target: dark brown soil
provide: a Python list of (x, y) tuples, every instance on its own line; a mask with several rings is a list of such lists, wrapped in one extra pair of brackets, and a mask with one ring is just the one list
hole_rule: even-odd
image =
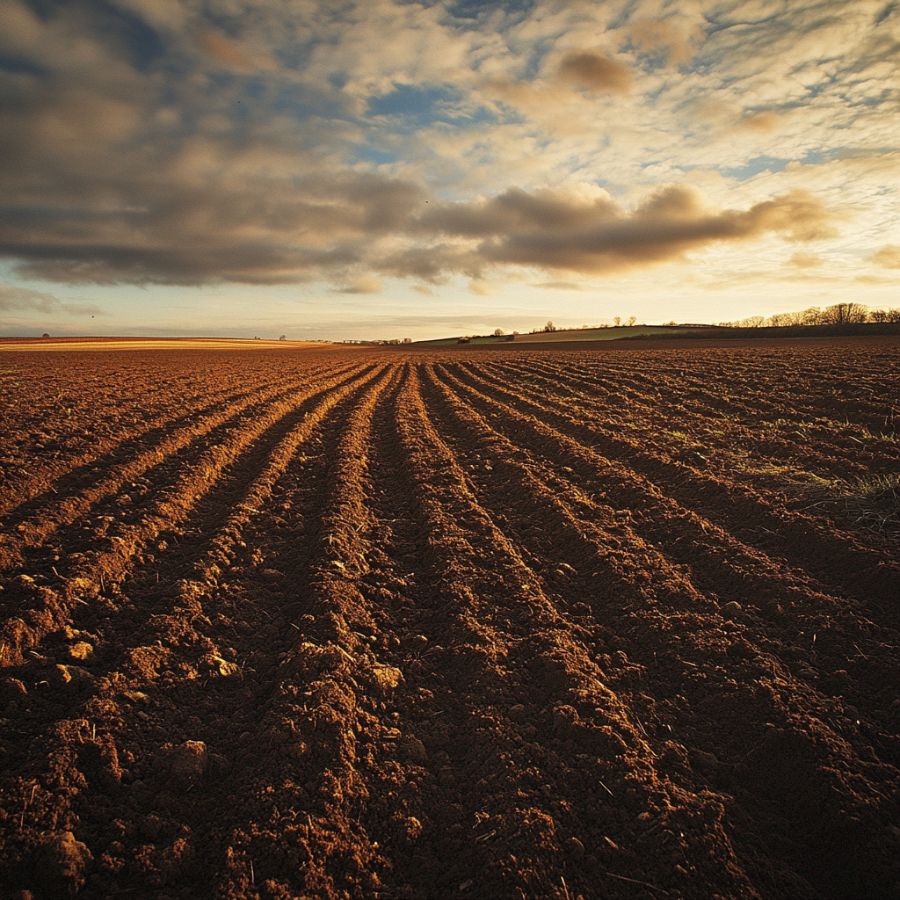
[(5, 354), (0, 361), (0, 896), (327, 897), (889, 897), (900, 893), (899, 539), (886, 518), (849, 514), (863, 504), (820, 502), (821, 497), (900, 472), (898, 342), (873, 340), (740, 346), (629, 347), (627, 352), (506, 351), (220, 351)]

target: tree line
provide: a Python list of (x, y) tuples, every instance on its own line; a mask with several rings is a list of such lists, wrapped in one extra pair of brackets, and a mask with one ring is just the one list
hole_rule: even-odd
[(761, 327), (781, 327), (803, 325), (836, 325), (872, 323), (900, 323), (900, 309), (870, 308), (863, 304), (852, 302), (845, 302), (832, 305), (824, 308), (812, 307), (801, 311), (785, 313), (777, 313), (767, 317), (759, 315), (738, 320), (718, 323), (720, 326), (748, 328)]

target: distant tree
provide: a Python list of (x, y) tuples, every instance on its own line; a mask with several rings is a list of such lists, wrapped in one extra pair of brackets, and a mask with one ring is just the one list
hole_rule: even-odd
[(868, 322), (877, 323), (900, 323), (900, 309), (870, 309), (863, 304), (852, 302), (846, 302), (832, 305), (824, 309), (813, 307), (800, 311), (773, 314), (767, 318), (760, 316), (753, 316), (735, 321), (718, 323), (722, 326), (731, 327), (754, 328), (764, 326), (775, 327), (825, 325), (854, 325)]
[(621, 323), (622, 320), (620, 316), (614, 316), (613, 319), (614, 327), (618, 327), (622, 324)]
[(831, 305), (824, 310), (824, 319), (829, 324), (852, 324), (865, 322), (867, 318), (867, 312), (866, 307), (862, 304), (849, 302)]
[(40, 336), (45, 339), (50, 338), (50, 334), (46, 332), (45, 332)]
[(281, 334), (283, 335), (280, 335), (278, 340), (281, 341), (286, 341), (287, 339), (286, 335), (285, 334)]
[(636, 317), (634, 316), (630, 316), (627, 320), (625, 324), (627, 325), (625, 326), (631, 327), (635, 325), (636, 321)]
[(494, 329), (493, 335), (498, 337), (504, 335), (504, 331), (503, 329), (498, 327)]
[(551, 333), (557, 331), (557, 327), (555, 325), (552, 320), (548, 320), (543, 329), (543, 331), (547, 333)]
[(517, 336), (521, 333), (519, 331), (515, 330), (512, 333), (513, 336)]
[(403, 344), (410, 344), (412, 343), (412, 339), (406, 336), (403, 340)]
[(808, 325), (812, 325), (823, 324), (824, 321), (823, 312), (819, 307), (810, 307), (799, 313), (799, 324)]

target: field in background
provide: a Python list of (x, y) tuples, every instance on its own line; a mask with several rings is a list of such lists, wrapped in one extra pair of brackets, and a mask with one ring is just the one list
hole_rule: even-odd
[(516, 335), (453, 337), (412, 343), (415, 348), (435, 348), (463, 346), (499, 348), (513, 346), (525, 348), (546, 345), (565, 345), (569, 349), (588, 348), (595, 342), (638, 342), (651, 347), (650, 341), (715, 341), (721, 343), (731, 341), (750, 341), (830, 339), (837, 337), (854, 337), (867, 338), (900, 336), (900, 323), (867, 323), (857, 323), (750, 327), (689, 325), (662, 326), (642, 325), (598, 328), (557, 330), (550, 332), (522, 333)]
[(163, 349), (168, 350), (200, 349), (213, 350), (308, 349), (333, 347), (327, 342), (262, 340), (215, 338), (141, 338), (67, 337), (63, 338), (0, 338), (0, 352), (41, 351), (66, 351), (85, 350), (102, 351), (125, 350), (134, 351)]
[(2, 738), (0, 878), (7, 888), (58, 897), (73, 891), (195, 896), (686, 896), (888, 896), (900, 882), (898, 830), (898, 490), (897, 375), (900, 341), (886, 340), (591, 352), (297, 351), (73, 353), (8, 353), (0, 357), (0, 691)]
[[(657, 337), (670, 336), (684, 332), (686, 327), (652, 326), (641, 325), (601, 328), (560, 330), (553, 332), (521, 333), (510, 340), (511, 335), (497, 336), (476, 336), (469, 339), (468, 343), (472, 345), (487, 344), (550, 343), (578, 341), (608, 341), (631, 337)], [(415, 347), (440, 347), (457, 345), (460, 339), (456, 336), (438, 339), (414, 342)], [(689, 328), (693, 335), (701, 331), (723, 331), (712, 327), (708, 329)]]

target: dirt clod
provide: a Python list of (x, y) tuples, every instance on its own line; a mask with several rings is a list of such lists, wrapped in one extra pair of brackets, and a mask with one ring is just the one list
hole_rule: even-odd
[(240, 675), (240, 667), (235, 663), (231, 662), (216, 654), (209, 654), (204, 661), (207, 667), (211, 673), (219, 677), (226, 678), (232, 678)]
[(87, 873), (94, 856), (85, 844), (77, 840), (72, 831), (66, 831), (52, 836), (45, 841), (38, 851), (35, 867), (35, 879), (40, 889), (50, 897), (73, 897), (85, 886)]
[(167, 771), (174, 786), (182, 788), (190, 788), (201, 780), (206, 772), (209, 761), (209, 756), (206, 745), (203, 741), (189, 740), (182, 744), (169, 750), (166, 756)]
[(93, 645), (85, 641), (78, 641), (70, 646), (68, 652), (70, 658), (79, 661), (87, 661), (94, 655), (94, 649)]
[(372, 666), (370, 671), (373, 685), (378, 692), (384, 696), (390, 696), (403, 680), (402, 672), (398, 668), (382, 664), (377, 664)]
[(419, 738), (412, 735), (406, 735), (401, 738), (400, 743), (400, 748), (411, 761), (422, 764), (426, 763), (428, 759), (428, 753), (424, 744)]
[(89, 690), (95, 680), (95, 676), (91, 672), (84, 668), (76, 665), (66, 664), (56, 664), (54, 670), (56, 682), (61, 686), (79, 690)]

